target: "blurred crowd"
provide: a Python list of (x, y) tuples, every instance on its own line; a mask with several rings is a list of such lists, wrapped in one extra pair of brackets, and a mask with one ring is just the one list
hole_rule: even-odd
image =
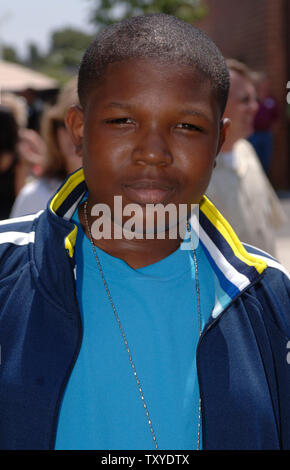
[(245, 243), (255, 246), (276, 257), (276, 232), (287, 220), (280, 202), (268, 178), (268, 174), (272, 153), (272, 127), (277, 117), (277, 110), (275, 102), (266, 91), (266, 78), (252, 71), (244, 64), (236, 60), (228, 59), (227, 64), (230, 74), (230, 88), (228, 100), (224, 115), (231, 120), (231, 125), (225, 142), (218, 157), (216, 166), (206, 193), (232, 226), (241, 240)]
[[(275, 232), (286, 220), (278, 198), (268, 179), (268, 174), (272, 156), (273, 140), (272, 130), (278, 115), (277, 105), (270, 93), (267, 77), (253, 72), (243, 64), (230, 58), (227, 62), (230, 73), (230, 93), (224, 116), (230, 118), (231, 126), (225, 143), (218, 157), (211, 181), (206, 194), (213, 202), (233, 227), (242, 241), (260, 248), (275, 256)], [(45, 208), (49, 199), (67, 176), (83, 164), (77, 155), (65, 126), (64, 119), (69, 106), (78, 103), (76, 78), (73, 78), (59, 93), (56, 104), (46, 108), (37, 108), (37, 125), (30, 125), (35, 116), (28, 115), (30, 94), (24, 99), (10, 93), (2, 93), (0, 109), (0, 219), (23, 216)]]
[(60, 185), (68, 174), (79, 168), (82, 164), (80, 158), (76, 155), (75, 150), (65, 126), (64, 120), (68, 108), (73, 104), (78, 104), (77, 89), (77, 81), (75, 77), (60, 90), (55, 106), (39, 107), (36, 113), (29, 113), (29, 100), (30, 96), (26, 99), (11, 93), (1, 93), (0, 119), (0, 219), (6, 219), (10, 217), (17, 217), (33, 213), (45, 208), (49, 199)]

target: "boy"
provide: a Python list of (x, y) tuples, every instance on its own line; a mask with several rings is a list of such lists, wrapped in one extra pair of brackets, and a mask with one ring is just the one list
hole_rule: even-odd
[[(2, 224), (1, 245), (2, 274), (1, 283), (1, 339), (2, 353), (1, 376), (1, 448), (18, 449), (242, 449), (290, 448), (289, 415), (290, 370), (287, 361), (287, 343), (289, 336), (289, 282), (277, 262), (258, 250), (246, 251), (231, 228), (210, 202), (203, 196), (229, 124), (222, 118), (229, 86), (228, 72), (223, 58), (213, 43), (203, 34), (188, 24), (168, 15), (149, 15), (130, 19), (112, 26), (101, 32), (85, 53), (79, 72), (78, 92), (81, 106), (70, 109), (66, 122), (79, 155), (83, 157), (83, 169), (71, 175), (50, 202), (46, 212)], [(140, 207), (135, 226), (148, 223), (147, 207), (153, 204), (187, 209), (199, 202), (199, 225), (193, 229), (188, 215), (187, 235), (170, 237), (170, 221), (167, 216), (164, 238), (159, 237), (155, 217), (153, 231), (136, 230), (133, 238), (120, 230), (129, 222), (127, 208)], [(99, 206), (112, 215), (102, 223), (113, 236), (102, 236), (97, 217)], [(114, 197), (121, 197), (122, 216), (116, 208)], [(185, 249), (189, 237), (191, 250)]]

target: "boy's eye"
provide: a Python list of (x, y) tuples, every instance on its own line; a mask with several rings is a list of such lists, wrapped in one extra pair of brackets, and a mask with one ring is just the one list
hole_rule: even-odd
[(188, 123), (180, 123), (175, 127), (187, 130), (198, 131), (200, 131), (201, 133), (202, 129), (201, 128), (195, 125)]
[(111, 124), (131, 124), (135, 122), (130, 118), (125, 118), (125, 117), (123, 118), (119, 118), (109, 119), (105, 121), (106, 123)]

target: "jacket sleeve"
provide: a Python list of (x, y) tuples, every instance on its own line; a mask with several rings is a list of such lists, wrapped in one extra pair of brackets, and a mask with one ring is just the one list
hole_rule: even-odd
[[(257, 297), (263, 309), (263, 318), (270, 342), (272, 351), (276, 385), (279, 412), (278, 425), (280, 426), (281, 446), (282, 449), (290, 449), (290, 282), (288, 277), (278, 269), (268, 268), (262, 282), (257, 285), (255, 289)], [(269, 364), (265, 360), (264, 366), (266, 370)]]
[(1, 221), (0, 224), (0, 294), (1, 292), (1, 286), (3, 281), (12, 276), (15, 276), (16, 272), (20, 272), (29, 261), (29, 245), (34, 242), (34, 234), (33, 220), (29, 217), (21, 219), (12, 219), (8, 221)]

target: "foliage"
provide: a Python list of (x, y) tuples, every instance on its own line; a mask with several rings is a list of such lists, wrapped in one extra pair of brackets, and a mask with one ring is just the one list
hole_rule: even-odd
[(35, 69), (41, 73), (54, 79), (58, 81), (60, 85), (63, 85), (74, 75), (75, 71), (69, 71), (61, 66), (59, 65), (55, 65), (51, 63), (44, 61), (43, 63), (36, 68)]
[(91, 22), (96, 24), (99, 27), (108, 25), (128, 17), (149, 13), (164, 13), (176, 16), (188, 22), (192, 23), (202, 18), (206, 13), (206, 8), (202, 0), (91, 0), (95, 4), (92, 10)]
[(16, 49), (12, 46), (4, 45), (6, 46), (3, 46), (1, 51), (1, 55), (3, 59), (4, 60), (17, 63), (21, 62), (20, 58), (18, 56)]
[(27, 65), (29, 65), (32, 67), (37, 67), (42, 63), (43, 59), (43, 57), (39, 51), (38, 47), (37, 45), (33, 43), (29, 43), (28, 46), (28, 54)]
[(92, 36), (76, 29), (70, 28), (65, 28), (65, 29), (54, 31), (51, 36), (50, 47), (46, 60), (50, 63), (61, 66), (68, 70), (75, 71), (85, 50), (91, 41), (92, 40)]
[(47, 53), (40, 53), (38, 46), (34, 43), (30, 43), (28, 47), (28, 57), (25, 65), (37, 70), (58, 80), (63, 83), (69, 79), (76, 72), (82, 56), (84, 52), (91, 40), (92, 36), (74, 28), (66, 28), (62, 29), (56, 30), (51, 33), (49, 49)]
[[(23, 64), (57, 79), (62, 83), (68, 80), (76, 72), (82, 56), (85, 50), (91, 41), (92, 35), (71, 27), (56, 30), (51, 33), (49, 49), (46, 53), (40, 51), (38, 45), (34, 43), (29, 43), (27, 51), (27, 59), (23, 60), (19, 57), (15, 48), (7, 45), (3, 46), (1, 51), (3, 59)], [(202, 0), (86, 0), (91, 2), (92, 7), (91, 16), (91, 22), (95, 24), (97, 29), (124, 18), (140, 14), (149, 13), (161, 12), (174, 15), (188, 22), (193, 22), (203, 17), (206, 13), (206, 9)]]
[(69, 49), (78, 51), (82, 51), (86, 49), (92, 38), (92, 36), (81, 31), (80, 30), (68, 27), (64, 29), (54, 31), (51, 36), (50, 53), (57, 51), (63, 51)]

